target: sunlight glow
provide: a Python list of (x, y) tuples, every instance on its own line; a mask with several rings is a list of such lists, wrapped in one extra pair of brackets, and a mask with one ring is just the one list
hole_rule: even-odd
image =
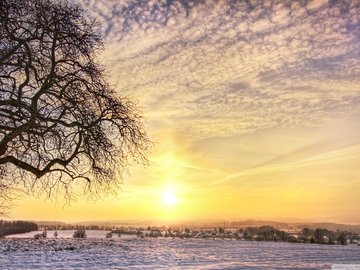
[(171, 190), (166, 190), (163, 194), (163, 204), (167, 206), (174, 206), (177, 202), (177, 198), (173, 191)]

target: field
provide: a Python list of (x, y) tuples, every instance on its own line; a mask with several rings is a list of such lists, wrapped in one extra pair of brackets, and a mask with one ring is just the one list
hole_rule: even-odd
[[(190, 239), (156, 239), (129, 237), (115, 237), (111, 239), (104, 239), (106, 231), (88, 231), (88, 239), (71, 239), (71, 231), (59, 231), (60, 238), (56, 239), (52, 238), (37, 240), (29, 238), (20, 238), (30, 235), (20, 235), (16, 238), (6, 238), (0, 240), (0, 264), (2, 269), (330, 269), (332, 264), (360, 264), (360, 247), (355, 245), (342, 246), (338, 245), (299, 244), (266, 242), (253, 242), (232, 240)], [(52, 236), (50, 230), (47, 235)]]

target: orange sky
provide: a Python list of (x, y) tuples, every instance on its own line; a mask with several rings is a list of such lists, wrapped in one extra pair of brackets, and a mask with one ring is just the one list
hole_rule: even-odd
[(265, 1), (263, 6), (247, 6), (242, 0), (238, 6), (229, 6), (226, 1), (207, 1), (203, 4), (185, 6), (177, 1), (151, 12), (154, 1), (145, 6), (130, 5), (130, 1), (84, 1), (85, 8), (103, 24), (106, 51), (99, 58), (109, 71), (109, 78), (120, 94), (137, 100), (144, 113), (149, 134), (155, 146), (150, 157), (152, 164), (146, 167), (132, 166), (119, 194), (94, 202), (80, 198), (70, 206), (64, 206), (61, 199), (56, 203), (44, 199), (27, 197), (19, 200), (11, 212), (11, 218), (24, 219), (78, 221), (83, 220), (153, 219), (171, 221), (186, 219), (222, 218), (227, 219), (259, 218), (268, 219), (311, 219), (344, 222), (360, 222), (360, 143), (360, 63), (359, 8), (352, 1), (331, 5), (326, 1), (310, 1), (305, 7), (297, 0), (287, 6), (281, 1), (270, 6), (271, 1)]

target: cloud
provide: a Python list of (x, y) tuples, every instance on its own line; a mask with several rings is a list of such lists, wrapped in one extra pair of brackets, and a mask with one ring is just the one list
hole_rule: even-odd
[[(327, 164), (337, 162), (344, 160), (353, 159), (358, 160), (360, 155), (360, 144), (347, 147), (344, 147), (336, 150), (314, 155), (309, 156), (298, 160), (285, 162), (276, 162), (276, 160), (281, 160), (284, 156), (282, 156), (265, 163), (257, 166), (236, 172), (216, 180), (210, 183), (209, 185), (216, 185), (233, 180), (237, 180), (237, 182), (244, 177), (255, 175), (264, 175), (276, 172), (277, 173), (285, 171), (292, 171), (298, 168), (303, 168), (309, 166), (315, 166), (323, 164)], [(290, 156), (295, 153), (291, 152), (286, 155), (286, 157)], [(348, 182), (344, 182), (344, 184), (348, 184)]]
[(359, 19), (360, 5), (357, 1), (229, 1), (141, 1), (100, 1), (84, 0), (83, 5), (102, 23), (107, 48), (101, 60), (111, 69), (112, 80), (118, 83), (119, 94), (129, 95), (139, 100), (146, 116), (152, 121), (161, 118), (174, 124), (179, 132), (186, 133), (189, 139), (197, 140), (213, 137), (250, 133), (274, 127), (318, 126), (342, 118), (359, 107), (360, 97), (360, 29)]

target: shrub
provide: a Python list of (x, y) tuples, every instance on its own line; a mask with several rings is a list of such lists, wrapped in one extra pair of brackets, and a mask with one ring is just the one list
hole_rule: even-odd
[(73, 237), (74, 238), (86, 238), (86, 233), (84, 229), (78, 229), (76, 230), (75, 231)]

